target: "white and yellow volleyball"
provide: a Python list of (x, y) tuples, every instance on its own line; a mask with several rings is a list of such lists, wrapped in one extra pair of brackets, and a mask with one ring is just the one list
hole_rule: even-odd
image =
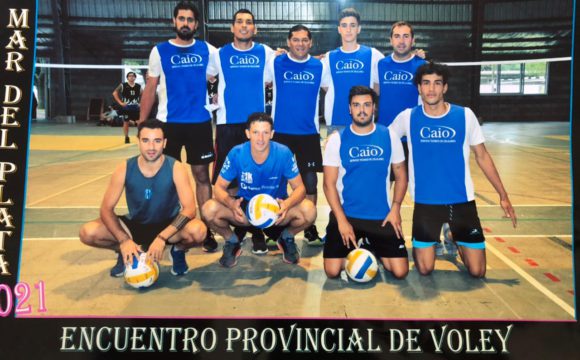
[(373, 279), (376, 275), (378, 271), (378, 264), (376, 258), (369, 250), (358, 248), (351, 251), (346, 258), (345, 271), (349, 278), (357, 282), (367, 282)]
[(156, 262), (149, 258), (145, 253), (141, 253), (138, 260), (134, 257), (131, 265), (127, 265), (124, 274), (125, 281), (131, 286), (138, 289), (150, 287), (152, 285), (156, 282), (159, 276), (159, 268)]
[(278, 213), (280, 209), (278, 202), (271, 196), (267, 194), (258, 194), (250, 199), (246, 212), (247, 218), (251, 224), (259, 228), (266, 228), (274, 224), (274, 223), (278, 218)]

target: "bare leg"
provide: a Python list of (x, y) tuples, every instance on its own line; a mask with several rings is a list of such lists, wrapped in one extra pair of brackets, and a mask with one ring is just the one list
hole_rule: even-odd
[(415, 266), (421, 275), (429, 275), (434, 270), (435, 262), (435, 253), (434, 246), (430, 246), (425, 248), (413, 248), (413, 255)]

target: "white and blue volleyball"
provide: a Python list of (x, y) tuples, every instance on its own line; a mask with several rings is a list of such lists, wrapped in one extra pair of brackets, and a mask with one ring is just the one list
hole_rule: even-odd
[(141, 253), (138, 260), (134, 257), (131, 265), (127, 265), (124, 274), (125, 281), (131, 286), (138, 289), (150, 287), (152, 285), (156, 282), (159, 276), (159, 268), (156, 262), (147, 256), (146, 253)]
[(250, 199), (246, 211), (246, 216), (251, 224), (259, 228), (266, 228), (273, 225), (278, 218), (278, 213), (280, 209), (278, 202), (271, 196), (267, 194), (258, 194)]
[(345, 271), (349, 278), (357, 282), (367, 282), (373, 279), (376, 275), (378, 271), (378, 264), (374, 255), (368, 250), (362, 248), (358, 248), (351, 251), (346, 258)]

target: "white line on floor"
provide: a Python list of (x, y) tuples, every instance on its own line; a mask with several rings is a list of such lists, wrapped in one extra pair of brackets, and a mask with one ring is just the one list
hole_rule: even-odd
[(486, 249), (490, 250), (492, 253), (509, 266), (533, 286), (545, 295), (569, 314), (570, 316), (575, 317), (575, 313), (574, 308), (569, 305), (545, 287), (525, 271), (513, 262), (494, 247), (488, 243), (486, 245)]
[(74, 186), (48, 196), (27, 204), (27, 208), (29, 208), (34, 205), (60, 195), (70, 191), (81, 187), (96, 181), (98, 181), (104, 178), (109, 177), (111, 176), (111, 172), (107, 174), (103, 175), (76, 185)]

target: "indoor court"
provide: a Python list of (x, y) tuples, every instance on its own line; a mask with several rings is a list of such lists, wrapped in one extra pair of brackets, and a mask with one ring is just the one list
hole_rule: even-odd
[[(459, 260), (449, 255), (439, 256), (432, 276), (419, 276), (410, 257), (410, 271), (406, 280), (396, 280), (383, 270), (368, 284), (353, 283), (343, 276), (339, 279), (327, 279), (323, 270), (322, 248), (303, 244), (301, 234), (297, 236), (301, 258), (298, 266), (283, 263), (280, 255), (271, 252), (263, 257), (251, 253), (251, 240), (246, 241), (237, 267), (226, 269), (218, 264), (224, 239), (218, 238), (219, 250), (209, 255), (196, 247), (187, 253), (189, 273), (179, 278), (172, 275), (166, 250), (158, 283), (146, 290), (135, 290), (124, 283), (123, 279), (109, 277), (109, 270), (115, 263), (115, 253), (87, 247), (79, 242), (78, 233), (81, 224), (98, 216), (100, 201), (116, 164), (137, 153), (135, 128), (130, 129), (132, 144), (124, 145), (119, 128), (101, 127), (86, 123), (67, 124), (50, 122), (34, 122), (31, 127), (24, 233), (19, 279), (30, 284), (45, 281), (47, 312), (30, 315), (54, 317), (137, 317), (240, 318), (425, 319), (489, 319), (555, 321), (574, 321), (571, 203), (570, 125), (565, 122), (525, 122), (483, 123), (487, 147), (493, 158), (518, 215), (518, 227), (514, 230), (498, 205), (498, 197), (473, 160), (471, 166), (480, 218), (485, 231), (487, 250), (487, 276), (483, 279), (474, 279), (467, 274)], [(410, 256), (412, 202), (407, 193), (402, 211), (404, 233)], [(320, 185), (317, 226), (324, 234), (329, 208)], [(126, 211), (124, 197), (117, 210), (121, 214)], [(34, 309), (37, 299), (31, 299)]]

